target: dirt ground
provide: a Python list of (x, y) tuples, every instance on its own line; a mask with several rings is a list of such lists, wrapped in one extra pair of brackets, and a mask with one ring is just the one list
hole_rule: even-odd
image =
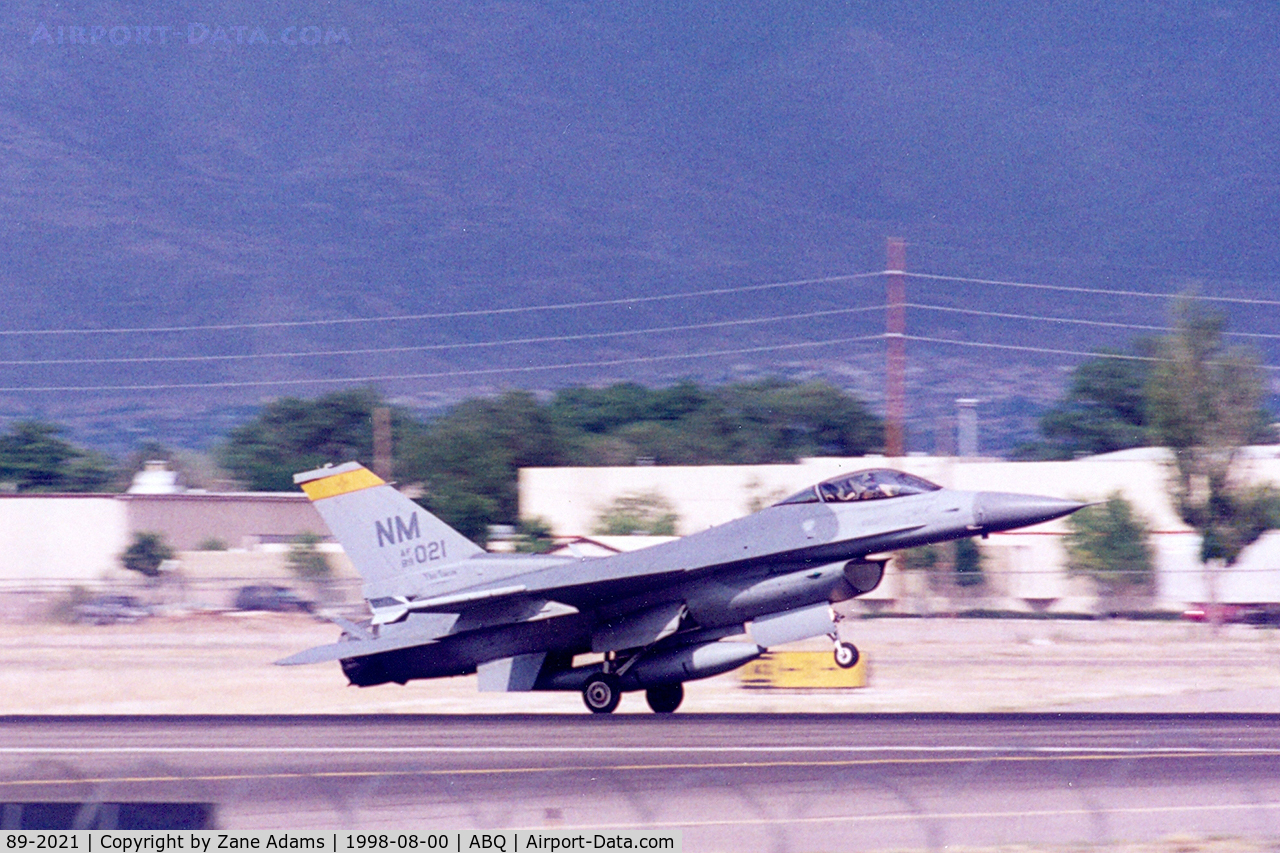
[[(737, 673), (688, 684), (682, 712), (766, 712), (1221, 711), (1266, 712), (1280, 710), (1280, 637), (1275, 630), (1226, 625), (1215, 636), (1210, 626), (1176, 623), (930, 619), (874, 619), (843, 622), (842, 635), (859, 646), (870, 666), (866, 688), (829, 691), (780, 691), (743, 688)], [(473, 676), (360, 689), (348, 686), (336, 664), (280, 668), (272, 663), (297, 651), (336, 640), (338, 628), (302, 615), (223, 614), (157, 618), (127, 626), (0, 625), (0, 714), (391, 713), (586, 713), (577, 694), (480, 694)], [(618, 712), (649, 713), (643, 698), (628, 694)], [(827, 648), (824, 639), (799, 645), (804, 648)]]

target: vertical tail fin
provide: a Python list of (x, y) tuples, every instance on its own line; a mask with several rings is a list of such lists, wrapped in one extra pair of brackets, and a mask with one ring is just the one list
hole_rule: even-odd
[(293, 478), (307, 495), (364, 580), (366, 587), (380, 587), (386, 582), (411, 572), (438, 568), (473, 556), (484, 551), (439, 519), (401, 494), (357, 461), (297, 474)]

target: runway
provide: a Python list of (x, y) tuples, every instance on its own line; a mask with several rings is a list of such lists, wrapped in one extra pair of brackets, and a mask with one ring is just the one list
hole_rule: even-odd
[(942, 850), (948, 846), (991, 847), (1003, 844), (1106, 844), (1183, 834), (1264, 839), (1280, 837), (1280, 715), (715, 715), (594, 717), (582, 716), (0, 717), (0, 798), (12, 823), (18, 803), (79, 802), (81, 821), (104, 820), (100, 803), (210, 803), (215, 826), (235, 829), (466, 830), (561, 828), (682, 830), (685, 850)]

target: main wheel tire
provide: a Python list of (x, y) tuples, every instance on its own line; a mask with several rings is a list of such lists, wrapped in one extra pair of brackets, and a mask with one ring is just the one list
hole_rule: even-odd
[(612, 713), (618, 706), (621, 696), (621, 691), (617, 678), (610, 674), (601, 673), (591, 676), (587, 681), (582, 689), (582, 693), (584, 704), (592, 713), (601, 714)]
[(834, 659), (837, 666), (844, 669), (848, 669), (856, 666), (860, 658), (860, 654), (857, 648), (852, 644), (844, 642), (838, 642), (835, 647), (834, 652)]
[(683, 685), (679, 683), (664, 685), (652, 688), (646, 689), (646, 699), (649, 706), (655, 713), (666, 714), (674, 712), (681, 704), (684, 696)]

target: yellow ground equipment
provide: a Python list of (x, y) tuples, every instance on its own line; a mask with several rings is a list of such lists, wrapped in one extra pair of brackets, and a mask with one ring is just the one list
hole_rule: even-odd
[(844, 670), (837, 666), (831, 653), (826, 651), (777, 651), (767, 653), (744, 666), (740, 671), (743, 686), (752, 689), (836, 689), (861, 688), (867, 685), (867, 660), (864, 653), (853, 667)]

